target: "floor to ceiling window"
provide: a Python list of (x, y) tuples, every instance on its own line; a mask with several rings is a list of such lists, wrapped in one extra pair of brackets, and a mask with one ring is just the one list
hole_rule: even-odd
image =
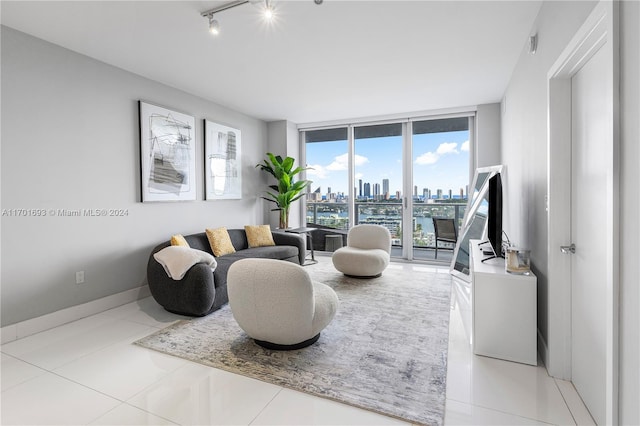
[[(360, 224), (365, 223), (382, 225), (389, 229), (392, 240), (392, 245), (396, 251), (402, 247), (403, 209), (402, 205), (403, 169), (402, 165), (403, 147), (402, 123), (366, 126), (359, 126), (354, 128), (354, 177), (358, 190), (354, 195), (355, 200), (354, 211), (356, 223)], [(358, 191), (362, 184), (363, 192)]]
[[(461, 226), (465, 210), (470, 177), (469, 172), (469, 151), (470, 137), (468, 117), (440, 119), (416, 121), (412, 123), (412, 152), (413, 200), (412, 218), (415, 227), (413, 237), (413, 259), (430, 259), (434, 257), (431, 248), (435, 247), (435, 233), (433, 218), (453, 219), (457, 228)], [(438, 242), (439, 247), (453, 249), (454, 244)], [(451, 259), (445, 254), (445, 259)]]
[(305, 132), (306, 166), (310, 168), (306, 173), (307, 180), (314, 181), (308, 189), (306, 208), (307, 223), (335, 229), (349, 229), (348, 201), (349, 191), (348, 165), (349, 155), (348, 132), (347, 127)]
[[(395, 122), (347, 125), (339, 127), (302, 130), (303, 151), (308, 169), (307, 178), (313, 181), (306, 198), (306, 219), (310, 226), (345, 231), (354, 224), (373, 223), (387, 227), (392, 234), (392, 256), (410, 259), (434, 260), (435, 238), (433, 218), (450, 218), (459, 227), (465, 212), (470, 170), (471, 116), (460, 116), (448, 118), (403, 120)], [(439, 250), (437, 261), (450, 262), (452, 251)], [(439, 249), (454, 247), (440, 242)]]

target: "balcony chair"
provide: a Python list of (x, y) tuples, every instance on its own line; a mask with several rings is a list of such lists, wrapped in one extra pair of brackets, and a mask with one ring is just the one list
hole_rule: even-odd
[[(433, 218), (433, 222), (435, 233), (435, 260), (438, 256), (438, 248), (439, 250), (438, 242), (442, 242), (451, 243), (455, 246), (458, 237), (457, 228), (455, 225), (455, 220), (447, 218)], [(452, 248), (445, 248), (448, 250), (452, 250)]]

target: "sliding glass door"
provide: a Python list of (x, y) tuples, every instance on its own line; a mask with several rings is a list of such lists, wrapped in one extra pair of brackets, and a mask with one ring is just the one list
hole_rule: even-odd
[[(461, 226), (466, 205), (469, 181), (469, 154), (470, 134), (468, 117), (414, 121), (412, 125), (412, 174), (413, 178), (412, 219), (414, 225), (412, 258), (424, 260), (435, 260), (436, 235), (434, 219), (442, 218), (453, 220), (457, 229)], [(453, 243), (438, 241), (438, 260), (450, 262), (454, 247)]]
[(355, 222), (359, 224), (365, 223), (382, 225), (390, 231), (392, 240), (392, 255), (396, 257), (402, 257), (403, 225), (403, 208), (402, 203), (403, 171), (402, 163), (403, 149), (403, 125), (398, 123), (380, 125), (360, 126), (354, 128), (354, 177), (357, 184), (357, 195), (354, 207)]
[(302, 131), (307, 167), (313, 168), (307, 172), (307, 178), (313, 181), (306, 198), (306, 215), (308, 225), (345, 233), (354, 224), (373, 223), (387, 227), (392, 235), (392, 256), (410, 259), (451, 262), (453, 244), (438, 242), (438, 258), (435, 258), (436, 239), (433, 218), (445, 218), (453, 220), (456, 227), (460, 226), (465, 210), (469, 182), (471, 129), (469, 116), (447, 118), (410, 120), (362, 125), (349, 125), (333, 128)]
[(344, 127), (338, 128), (305, 132), (306, 166), (310, 168), (306, 173), (306, 177), (314, 182), (308, 189), (306, 200), (306, 220), (308, 224), (318, 227), (347, 230), (350, 226), (349, 215), (349, 154), (348, 129)]

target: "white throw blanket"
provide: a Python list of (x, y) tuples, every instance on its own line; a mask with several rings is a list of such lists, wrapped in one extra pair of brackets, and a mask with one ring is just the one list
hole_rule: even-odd
[(217, 265), (215, 258), (209, 253), (199, 250), (181, 246), (170, 246), (161, 250), (154, 254), (154, 258), (162, 265), (169, 277), (175, 280), (181, 280), (189, 269), (194, 265), (198, 263), (204, 263), (209, 265), (213, 271)]

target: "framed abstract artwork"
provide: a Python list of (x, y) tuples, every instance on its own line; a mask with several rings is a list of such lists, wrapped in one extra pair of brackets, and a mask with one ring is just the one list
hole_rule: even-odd
[(241, 134), (240, 130), (214, 123), (208, 120), (204, 120), (204, 129), (205, 135), (204, 142), (205, 150), (204, 155), (205, 163), (204, 167), (205, 179), (205, 200), (229, 199), (242, 199), (241, 162)]
[(168, 201), (189, 201), (196, 200), (196, 182), (195, 117), (140, 101), (139, 101), (141, 172), (141, 196), (143, 202)]

